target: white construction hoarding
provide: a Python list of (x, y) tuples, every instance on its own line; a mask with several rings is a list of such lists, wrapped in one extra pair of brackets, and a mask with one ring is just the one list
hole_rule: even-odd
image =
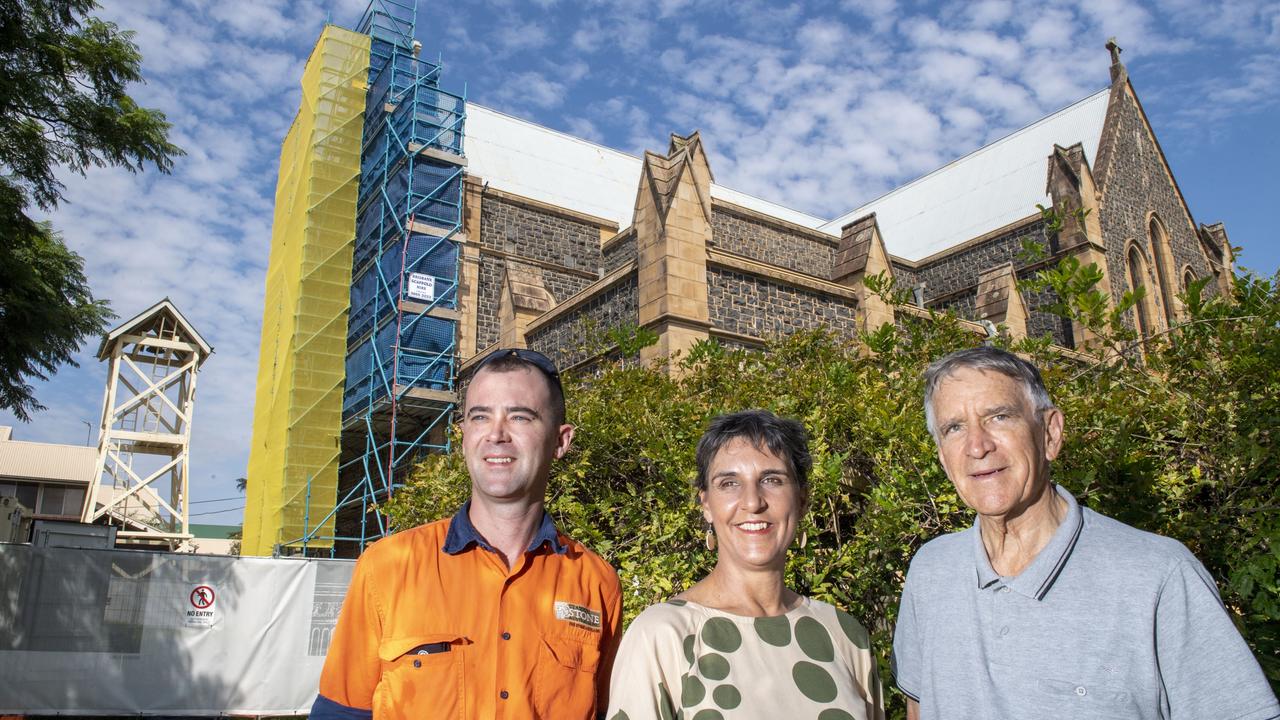
[(288, 715), (309, 713), (328, 643), (354, 564), (344, 560), (246, 558), (116, 550), (91, 550), (0, 544), (0, 678), (0, 714), (41, 715), (66, 714), (91, 715)]

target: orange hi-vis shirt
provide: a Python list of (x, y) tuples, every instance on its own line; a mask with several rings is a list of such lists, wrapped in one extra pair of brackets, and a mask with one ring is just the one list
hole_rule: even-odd
[(452, 518), (402, 532), (374, 543), (358, 560), (325, 662), (311, 720), (407, 720), (462, 718), (588, 720), (607, 709), (607, 689), (621, 621), (621, 593), (616, 571), (597, 555), (558, 532), (547, 514), (537, 535), (512, 569), (476, 532), (468, 517), (469, 502)]

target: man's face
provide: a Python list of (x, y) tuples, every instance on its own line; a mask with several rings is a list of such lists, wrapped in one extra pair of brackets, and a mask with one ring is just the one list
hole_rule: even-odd
[(932, 397), (934, 414), (937, 421), (939, 458), (947, 474), (965, 503), (983, 517), (1005, 519), (1017, 516), (1043, 497), (1049, 483), (1049, 462), (1057, 456), (1062, 442), (1063, 415), (1056, 408), (1037, 414), (1026, 390), (1017, 380), (999, 373), (963, 368), (941, 380)]
[(552, 460), (563, 456), (569, 448), (573, 433), (572, 425), (555, 425), (546, 378), (531, 367), (502, 372), (486, 370), (478, 371), (467, 389), (462, 423), (464, 456), (472, 482), (473, 499), (500, 503), (543, 498)]

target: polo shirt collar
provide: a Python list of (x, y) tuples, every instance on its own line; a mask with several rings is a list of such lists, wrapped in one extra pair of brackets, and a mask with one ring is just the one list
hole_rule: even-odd
[(1067, 504), (1067, 513), (1047, 545), (1043, 548), (1029, 566), (1016, 577), (1005, 579), (996, 573), (992, 567), (983, 543), (979, 524), (980, 520), (976, 519), (971, 531), (975, 556), (975, 564), (978, 588), (985, 589), (1002, 580), (1010, 589), (1037, 600), (1043, 600), (1069, 559), (1083, 527), (1083, 515), (1074, 496), (1059, 485), (1054, 484), (1054, 489)]
[[(476, 529), (469, 518), (470, 500), (452, 517), (443, 547), (444, 552), (453, 555), (460, 554), (474, 544), (482, 549), (492, 552), (497, 552)], [(541, 522), (526, 551), (531, 553), (547, 543), (555, 554), (565, 554), (568, 548), (561, 540), (549, 513), (544, 510)]]

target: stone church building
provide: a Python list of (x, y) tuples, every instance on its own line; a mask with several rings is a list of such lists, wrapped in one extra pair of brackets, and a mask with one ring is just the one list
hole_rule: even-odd
[[(848, 335), (920, 308), (952, 309), (963, 318), (1004, 327), (1012, 336), (1050, 334), (1058, 345), (1071, 349), (1089, 341), (1083, 329), (1038, 309), (1051, 300), (1019, 289), (1024, 280), (1067, 256), (1098, 265), (1114, 298), (1141, 285), (1147, 293), (1130, 318), (1146, 335), (1161, 331), (1182, 312), (1177, 297), (1191, 280), (1210, 276), (1218, 289), (1226, 289), (1232, 276), (1232, 254), (1223, 224), (1196, 224), (1112, 41), (1111, 86), (834, 219), (818, 218), (718, 185), (699, 134), (673, 136), (665, 153), (646, 152), (642, 159), (469, 104), (458, 314), (460, 370), (493, 346), (526, 346), (549, 354), (565, 369), (590, 362), (603, 350), (592, 339), (614, 325), (637, 325), (656, 331), (660, 341), (642, 352), (642, 360), (686, 349), (708, 337), (730, 346), (759, 347), (770, 336), (821, 326)], [(864, 278), (880, 272), (913, 291), (915, 306), (891, 306), (864, 287)], [(1063, 229), (1050, 234), (1036, 204), (1068, 210)], [(1026, 237), (1043, 246), (1042, 258), (1032, 259), (1021, 252)]]

